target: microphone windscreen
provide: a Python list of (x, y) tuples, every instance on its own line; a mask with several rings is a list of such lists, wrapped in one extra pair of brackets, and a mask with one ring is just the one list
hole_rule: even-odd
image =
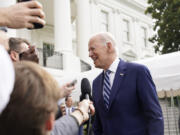
[(89, 94), (90, 96), (91, 92), (91, 86), (89, 80), (87, 78), (83, 78), (81, 82), (81, 91), (82, 95), (87, 94)]

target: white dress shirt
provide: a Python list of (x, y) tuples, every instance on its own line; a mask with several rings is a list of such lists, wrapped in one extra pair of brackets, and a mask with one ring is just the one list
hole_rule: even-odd
[(110, 78), (110, 82), (111, 88), (112, 88), (115, 76), (116, 71), (119, 63), (120, 61), (120, 59), (116, 58), (110, 66), (108, 70), (112, 71), (111, 72), (109, 76)]
[(72, 112), (72, 107), (66, 107), (66, 115), (70, 115)]

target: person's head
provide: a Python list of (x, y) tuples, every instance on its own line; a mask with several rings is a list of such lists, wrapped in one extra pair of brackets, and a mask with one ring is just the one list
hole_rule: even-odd
[(15, 63), (15, 82), (13, 91), (11, 95), (10, 100), (8, 104), (5, 109), (0, 116), (0, 134), (7, 135), (17, 134), (18, 135), (43, 135), (47, 134), (51, 130), (52, 130), (55, 114), (57, 110), (57, 102), (60, 97), (60, 93), (58, 85), (56, 81), (44, 70), (38, 65), (34, 63), (26, 61), (23, 61)]
[(65, 103), (67, 107), (72, 107), (73, 101), (72, 97), (71, 96), (67, 96), (65, 99)]
[(16, 62), (20, 60), (20, 54), (21, 54), (29, 49), (29, 46), (28, 41), (24, 40), (26, 39), (18, 38), (9, 38), (9, 53), (12, 60), (12, 61)]
[(94, 62), (95, 67), (105, 69), (105, 70), (109, 68), (109, 67), (117, 56), (116, 47), (116, 43), (114, 38), (110, 33), (106, 32), (102, 33), (99, 33), (92, 36), (89, 41), (88, 46), (89, 53), (89, 57), (91, 57)]

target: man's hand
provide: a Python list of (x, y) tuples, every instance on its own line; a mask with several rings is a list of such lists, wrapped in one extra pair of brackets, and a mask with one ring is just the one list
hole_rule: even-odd
[(95, 113), (95, 109), (91, 101), (86, 99), (82, 101), (81, 101), (78, 106), (76, 110), (71, 114), (74, 118), (75, 117), (79, 124), (80, 125), (84, 122), (88, 120), (89, 118), (89, 109), (91, 113), (91, 115), (94, 115)]
[(37, 1), (33, 1), (35, 0), (31, 1), (18, 3), (9, 7), (5, 8), (0, 8), (0, 25), (2, 26), (6, 26), (10, 28), (16, 28), (14, 29), (23, 28), (30, 28), (30, 29), (34, 28), (33, 22), (34, 23), (39, 23), (43, 25), (45, 25), (45, 23), (44, 19), (45, 15), (42, 9), (42, 5)]
[(61, 92), (61, 98), (63, 98), (71, 94), (73, 92), (71, 91), (75, 89), (75, 86), (68, 86), (71, 84), (69, 83), (66, 84), (60, 87), (60, 92), (61, 90), (60, 94)]
[(61, 104), (63, 105), (60, 105), (60, 108), (62, 115), (66, 115), (66, 111), (65, 104)]
[(89, 113), (89, 108), (90, 110), (91, 115), (93, 115), (95, 114), (95, 109), (93, 105), (93, 102), (87, 99), (82, 100), (84, 101), (79, 102), (78, 107), (80, 109), (85, 111), (83, 112)]

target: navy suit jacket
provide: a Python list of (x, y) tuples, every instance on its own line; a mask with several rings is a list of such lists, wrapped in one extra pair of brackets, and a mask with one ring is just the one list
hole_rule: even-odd
[(97, 135), (164, 135), (164, 124), (163, 120), (162, 111), (159, 103), (157, 94), (156, 89), (149, 71), (145, 66), (139, 64), (123, 62), (125, 61), (120, 60), (115, 76), (111, 91), (109, 109), (106, 109), (104, 102), (103, 95), (103, 87), (104, 71), (93, 81), (93, 99), (96, 111), (94, 125), (93, 123), (94, 134)]

